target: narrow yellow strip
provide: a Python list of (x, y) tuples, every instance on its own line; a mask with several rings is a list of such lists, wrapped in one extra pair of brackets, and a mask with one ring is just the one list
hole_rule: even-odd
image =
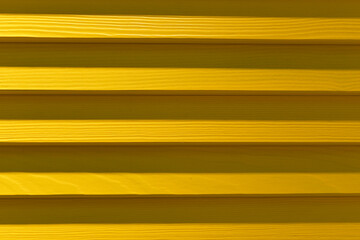
[(164, 223), (150, 224), (146, 223), (118, 224), (99, 224), (22, 224), (0, 225), (0, 238), (3, 240), (24, 239), (33, 240), (65, 240), (69, 239), (86, 240), (92, 239), (111, 240), (125, 239), (138, 240), (169, 239), (167, 240), (198, 240), (221, 239), (250, 239), (273, 240), (287, 240), (290, 238), (294, 240), (310, 240), (323, 238), (329, 240), (352, 240), (360, 237), (360, 223), (257, 223), (178, 223), (168, 224)]
[(360, 123), (356, 121), (341, 121), (337, 122), (327, 121), (210, 121), (192, 120), (194, 121), (171, 120), (53, 120), (0, 120), (0, 142), (3, 143), (360, 143)]
[(140, 196), (198, 196), (217, 195), (221, 196), (230, 195), (252, 196), (256, 195), (265, 196), (286, 196), (309, 195), (313, 196), (320, 195), (332, 196), (345, 195), (360, 195), (360, 173), (92, 173), (88, 172), (78, 173), (52, 173), (48, 172), (42, 173), (0, 173), (0, 180), (2, 183), (0, 187), (0, 196), (38, 196), (71, 195), (84, 195), (88, 196), (97, 195)]
[(48, 41), (86, 41), (86, 39), (93, 39), (98, 42), (105, 40), (145, 41), (154, 40), (158, 42), (223, 42), (279, 41), (326, 42), (343, 42), (354, 43), (360, 41), (360, 20), (356, 18), (310, 18), (288, 17), (224, 17), (214, 16), (210, 17), (200, 16), (157, 16), (143, 15), (135, 16), (127, 15), (123, 16), (117, 15), (100, 15), (32, 14), (0, 14), (0, 39), (6, 42), (6, 38), (11, 38), (29, 41), (41, 41), (42, 37)]
[(360, 70), (318, 70), (296, 69), (281, 69), (211, 68), (104, 68), (93, 67), (91, 68), (67, 67), (56, 68), (52, 67), (0, 67), (0, 91), (9, 91), (40, 91), (90, 91), (94, 93), (102, 91), (116, 91), (126, 93), (133, 91), (143, 94), (153, 94), (153, 92), (167, 94), (175, 94), (179, 91), (186, 91), (181, 94), (191, 94), (195, 91), (223, 91), (223, 93), (236, 94), (236, 91), (250, 94), (259, 92), (271, 94), (280, 93), (296, 94), (296, 92), (311, 94), (317, 92), (358, 94), (360, 90)]

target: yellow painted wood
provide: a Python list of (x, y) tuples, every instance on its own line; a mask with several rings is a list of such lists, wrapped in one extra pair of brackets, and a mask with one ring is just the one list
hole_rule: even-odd
[(160, 198), (128, 199), (123, 199), (1, 199), (0, 234), (1, 239), (80, 239), (117, 239), (121, 238), (132, 239), (232, 239), (240, 237), (244, 239), (312, 239), (316, 238), (333, 239), (355, 239), (360, 236), (359, 227), (359, 198), (227, 198)]
[(57, 91), (62, 94), (71, 91), (91, 91), (91, 94), (113, 92), (121, 94), (160, 95), (172, 94), (177, 95), (203, 95), (214, 94), (218, 95), (261, 94), (309, 95), (328, 94), (354, 94), (359, 95), (360, 89), (359, 81), (360, 71), (356, 70), (270, 70), (262, 69), (258, 70), (246, 69), (194, 69), (138, 68), (118, 68), (114, 69), (102, 68), (56, 68), (12, 67), (10, 68), (0, 68), (1, 78), (1, 83), (0, 93), (25, 93), (31, 92), (39, 94), (51, 91)]
[(64, 120), (99, 119), (158, 120), (162, 119), (173, 120), (282, 120), (286, 121), (293, 120), (300, 120), (313, 121), (317, 120), (330, 121), (344, 121), (349, 120), (356, 121), (360, 120), (360, 96), (135, 96), (113, 95), (0, 95), (0, 119), (23, 119)]
[(135, 0), (131, 1), (95, 0), (0, 0), (0, 239), (79, 239), (250, 239), (271, 240), (280, 239), (360, 239), (360, 96), (360, 64), (360, 2), (352, 0), (190, 0)]
[(157, 16), (143, 15), (137, 16), (125, 15), (81, 15), (59, 14), (0, 14), (0, 40), (5, 41), (78, 42), (91, 41), (100, 42), (104, 41), (139, 42), (182, 42), (186, 43), (201, 42), (215, 42), (248, 43), (253, 41), (259, 43), (269, 42), (302, 43), (358, 43), (360, 39), (360, 20), (356, 18), (326, 18), (270, 17), (252, 17), (242, 16), (238, 17), (204, 16)]
[(347, 195), (360, 195), (360, 164), (358, 160), (360, 153), (360, 147), (356, 146), (176, 146), (138, 146), (134, 147), (114, 146), (3, 146), (0, 149), (0, 178), (2, 183), (0, 187), (0, 196), (27, 196), (82, 195), (91, 196), (102, 195), (110, 196), (114, 195), (123, 196), (179, 196), (233, 195), (250, 196), (256, 195), (273, 196), (324, 195), (328, 196)]
[(193, 223), (186, 224), (182, 223), (168, 224), (143, 224), (44, 224), (8, 225), (0, 225), (0, 237), (5, 240), (22, 239), (28, 239), (45, 240), (49, 239), (56, 240), (72, 239), (81, 240), (99, 240), (113, 240), (121, 238), (135, 240), (150, 239), (148, 240), (159, 239), (181, 240), (184, 239), (200, 240), (217, 239), (236, 239), (240, 237), (246, 240), (256, 239), (265, 240), (289, 240), (287, 239), (311, 240), (315, 238), (324, 238), (330, 240), (336, 240), (340, 239), (351, 240), (360, 236), (359, 230), (360, 224), (356, 223), (298, 223), (294, 224), (282, 223), (236, 223), (222, 224), (217, 223), (213, 224)]
[(115, 92), (125, 94), (133, 93), (142, 94), (277, 94), (359, 94), (360, 86), (360, 46), (284, 45), (192, 45), (160, 44), (156, 45), (146, 44), (15, 44), (0, 44), (0, 93), (38, 92), (53, 93), (88, 91), (92, 93)]
[(284, 121), (235, 121), (217, 120), (211, 121), (197, 120), (80, 120), (0, 120), (0, 141), (2, 144), (11, 143), (349, 143), (355, 144), (360, 142), (360, 123), (357, 121)]
[(360, 173), (356, 173), (0, 173), (0, 178), (2, 182), (0, 189), (0, 196), (6, 197), (27, 196), (96, 196), (206, 196), (212, 195), (221, 196), (360, 196)]

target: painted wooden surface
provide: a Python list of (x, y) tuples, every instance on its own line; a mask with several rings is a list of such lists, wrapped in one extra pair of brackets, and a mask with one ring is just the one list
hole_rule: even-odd
[(72, 93), (81, 94), (106, 93), (148, 95), (153, 94), (171, 95), (175, 94), (200, 95), (226, 94), (231, 95), (254, 94), (312, 95), (317, 94), (359, 94), (360, 88), (360, 46), (299, 45), (199, 45), (155, 44), (12, 44), (0, 44), (0, 93)]
[(139, 42), (145, 43), (149, 42), (160, 43), (174, 42), (181, 43), (247, 43), (251, 42), (262, 43), (347, 43), (351, 44), (358, 43), (360, 39), (360, 20), (356, 18), (289, 18), (283, 17), (279, 18), (273, 17), (260, 18), (252, 17), (222, 17), (216, 16), (212, 17), (184, 16), (144, 16), (78, 15), (49, 15), (43, 14), (39, 15), (25, 14), (0, 14), (0, 41), (43, 42)]
[(219, 196), (296, 196), (300, 195), (309, 196), (351, 196), (360, 194), (360, 164), (358, 160), (360, 148), (355, 146), (173, 146), (32, 146), (2, 146), (0, 150), (0, 156), (3, 161), (0, 165), (1, 172), (0, 177), (2, 183), (0, 190), (1, 196), (52, 196), (56, 195), (115, 196), (204, 196), (210, 195)]
[(0, 120), (0, 143), (116, 143), (235, 143), (342, 143), (355, 144), (360, 142), (360, 123), (355, 121), (340, 122), (322, 121), (309, 122), (305, 121), (278, 122), (276, 121), (229, 121), (213, 120), (211, 121), (199, 120), (119, 120), (6, 120)]
[(240, 237), (246, 239), (313, 239), (315, 235), (327, 239), (356, 239), (360, 236), (359, 225), (360, 208), (358, 198), (167, 198), (131, 198), (116, 199), (1, 199), (0, 235), (2, 239), (12, 239), (16, 238), (27, 239), (102, 239), (109, 240), (122, 238), (131, 239), (232, 239)]
[[(314, 3), (295, 1), (291, 4), (281, 0), (273, 0), (269, 1), (257, 0), (252, 3), (248, 1), (224, 1), (220, 3), (214, 0), (178, 1), (167, 3), (158, 0), (151, 3), (142, 0), (129, 3), (125, 1), (104, 1), (54, 1), (50, 4), (41, 0), (34, 0), (29, 1), (19, 0), (10, 3), (4, 1), (2, 13), (0, 15), (0, 41), (36, 41), (47, 42), (52, 41), (69, 42), (95, 42), (109, 41), (116, 42), (185, 42), (189, 43), (198, 42), (216, 42), (241, 43), (245, 42), (270, 43), (358, 43), (360, 38), (360, 29), (356, 9), (360, 5), (354, 1), (327, 1), (319, 0)], [(322, 5), (327, 5), (328, 12), (321, 8)]]
[(360, 2), (353, 0), (172, 0), (101, 0), (0, 0), (0, 239), (110, 240), (121, 239), (258, 239), (262, 240), (279, 239), (360, 239), (360, 10)]

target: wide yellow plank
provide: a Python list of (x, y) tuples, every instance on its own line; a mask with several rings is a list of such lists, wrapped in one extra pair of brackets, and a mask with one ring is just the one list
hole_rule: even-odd
[(0, 119), (39, 119), (73, 120), (78, 119), (130, 119), (157, 120), (161, 119), (186, 120), (311, 120), (360, 120), (360, 96), (150, 96), (98, 95), (0, 95)]
[(236, 196), (360, 196), (360, 173), (245, 173), (61, 173), (8, 173), (2, 172), (0, 178), (2, 183), (0, 187), (0, 196), (6, 197), (17, 196), (69, 196), (164, 196)]
[(26, 92), (55, 93), (83, 92), (100, 93), (107, 92), (125, 94), (133, 93), (140, 94), (271, 94), (358, 94), (360, 89), (360, 46), (284, 45), (228, 45), (126, 44), (5, 44), (0, 44), (0, 93), (22, 93)]
[(166, 43), (170, 42), (185, 43), (204, 42), (249, 43), (253, 42), (258, 43), (274, 42), (297, 43), (358, 43), (360, 39), (360, 18), (321, 18), (275, 17), (250, 17), (242, 16), (238, 17), (204, 16), (157, 16), (143, 15), (137, 16), (125, 15), (82, 15), (60, 14), (0, 14), (0, 41), (81, 42), (156, 42)]
[(250, 239), (274, 240), (279, 239), (342, 239), (356, 239), (360, 237), (359, 226), (360, 207), (358, 198), (164, 198), (128, 199), (1, 199), (0, 234), (1, 239), (53, 239), (57, 240), (68, 239), (103, 239), (107, 240), (122, 239)]
[(359, 143), (360, 139), (360, 123), (357, 121), (277, 121), (234, 121), (218, 120), (214, 121), (194, 120), (77, 120), (0, 120), (0, 141), (2, 144), (11, 143)]
[(360, 70), (287, 70), (279, 69), (273, 70), (261, 69), (257, 70), (249, 69), (196, 69), (138, 68), (118, 68), (114, 69), (102, 68), (74, 68), (12, 67), (10, 68), (0, 68), (0, 93), (4, 94), (19, 93), (24, 94), (31, 93), (62, 94), (72, 92), (79, 94), (103, 94), (114, 93), (118, 94), (157, 95), (235, 95), (244, 94), (295, 95), (299, 94), (303, 95), (354, 94), (359, 95), (360, 89)]
[(111, 196), (174, 196), (235, 195), (248, 196), (259, 195), (264, 196), (315, 195), (360, 195), (360, 164), (358, 160), (360, 155), (360, 147), (356, 146), (147, 146), (75, 146), (1, 146), (0, 151), (0, 177), (1, 181), (0, 190), (0, 196), (45, 196), (64, 195), (79, 196), (83, 195), (90, 196), (102, 195)]

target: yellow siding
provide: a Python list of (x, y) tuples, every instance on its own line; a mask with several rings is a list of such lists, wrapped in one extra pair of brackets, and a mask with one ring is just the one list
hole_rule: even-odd
[(0, 44), (0, 80), (2, 93), (32, 92), (41, 93), (48, 91), (56, 91), (60, 93), (81, 93), (86, 90), (95, 93), (137, 94), (144, 95), (152, 94), (175, 95), (181, 94), (200, 95), (226, 94), (230, 95), (253, 94), (257, 95), (264, 94), (272, 95), (277, 94), (311, 94), (358, 94), (360, 90), (360, 46), (352, 45), (251, 45), (167, 44), (22, 44), (6, 44)]
[(1, 199), (0, 234), (1, 239), (100, 239), (110, 240), (122, 238), (129, 239), (236, 239), (240, 237), (246, 239), (312, 239), (317, 236), (326, 239), (356, 239), (359, 234), (359, 221), (360, 211), (358, 198), (167, 198), (118, 198), (104, 199), (100, 198), (92, 199), (27, 199)]
[(279, 239), (360, 239), (360, 2), (353, 0), (174, 0), (170, 1), (160, 0), (0, 0), (0, 239), (108, 240), (123, 239), (246, 239), (274, 240)]
[(360, 39), (360, 20), (356, 18), (289, 18), (283, 17), (279, 18), (269, 17), (264, 18), (250, 17), (236, 17), (160, 16), (121, 16), (77, 15), (49, 15), (43, 14), (39, 15), (25, 14), (0, 14), (0, 40), (7, 41), (11, 39), (15, 41), (78, 42), (102, 42), (108, 40), (107, 42), (148, 42), (165, 43), (169, 42), (204, 43), (248, 43), (252, 41), (263, 43), (269, 41), (273, 43), (289, 42), (296, 43), (358, 43)]

